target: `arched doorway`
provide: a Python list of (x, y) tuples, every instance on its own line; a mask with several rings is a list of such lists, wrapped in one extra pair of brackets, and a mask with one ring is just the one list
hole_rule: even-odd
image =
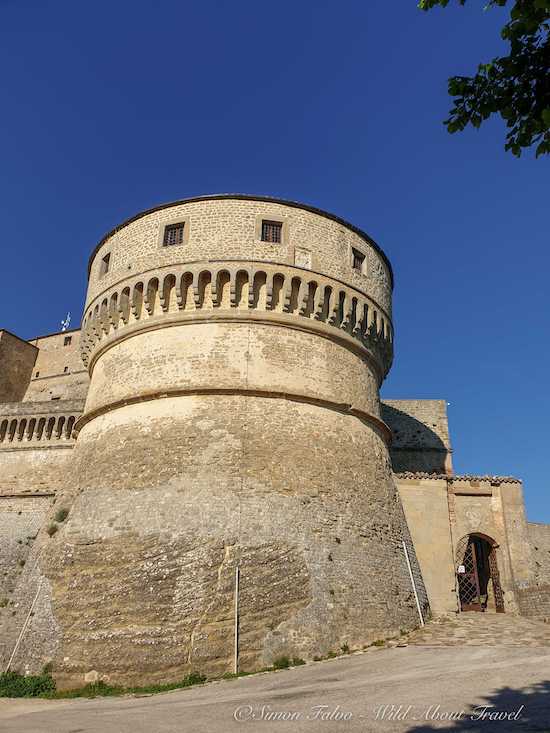
[(456, 568), (459, 597), (461, 611), (476, 611), (483, 612), (492, 607), (498, 612), (504, 612), (503, 592), (501, 587), (496, 554), (497, 543), (491, 538), (481, 533), (473, 533), (464, 537), (459, 541), (457, 549), (457, 564)]

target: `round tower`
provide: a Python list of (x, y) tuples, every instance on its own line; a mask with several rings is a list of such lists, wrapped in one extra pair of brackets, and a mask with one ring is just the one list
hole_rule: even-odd
[(233, 669), (235, 650), (235, 576), (239, 570), (238, 660), (240, 670), (264, 668), (280, 656), (309, 658), (345, 647), (356, 648), (416, 624), (416, 611), (402, 545), (403, 519), (388, 457), (389, 431), (380, 418), (379, 389), (392, 361), (391, 264), (368, 235), (337, 217), (305, 205), (259, 196), (215, 195), (163, 205), (137, 215), (109, 233), (92, 253), (82, 331), (82, 357), (92, 377), (85, 410), (76, 427), (77, 439), (69, 485), (74, 499), (67, 524), (50, 546), (47, 574), (52, 584), (52, 609), (58, 633), (55, 668), (66, 681), (78, 682), (91, 670), (115, 683), (178, 678), (191, 670), (218, 675)]

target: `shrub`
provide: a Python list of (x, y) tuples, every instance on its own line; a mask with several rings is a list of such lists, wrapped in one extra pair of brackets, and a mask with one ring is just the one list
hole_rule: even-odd
[(371, 646), (380, 647), (385, 645), (385, 640), (383, 640), (379, 639), (372, 642)]
[(61, 523), (66, 519), (69, 513), (69, 510), (65, 508), (61, 508), (56, 512), (55, 517), (55, 521)]
[(182, 686), (191, 686), (197, 684), (201, 684), (205, 682), (207, 678), (203, 674), (192, 672), (184, 678), (182, 682)]
[(49, 674), (33, 675), (26, 676), (12, 671), (0, 674), (0, 697), (35, 697), (47, 693), (52, 693), (55, 689), (55, 682)]
[(349, 654), (350, 652), (350, 648), (348, 644), (346, 643), (344, 643), (341, 647), (341, 651), (345, 654)]
[(294, 657), (291, 662), (292, 666), (299, 666), (304, 665), (307, 663), (302, 658), (298, 658)]
[(47, 529), (47, 533), (50, 537), (54, 535), (58, 530), (58, 528), (57, 524), (50, 524)]
[(286, 656), (281, 656), (274, 660), (273, 664), (273, 668), (276, 669), (283, 669), (288, 668), (291, 664), (291, 663), (290, 659)]

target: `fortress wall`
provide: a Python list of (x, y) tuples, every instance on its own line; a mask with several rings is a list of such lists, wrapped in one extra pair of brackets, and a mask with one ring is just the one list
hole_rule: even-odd
[(56, 491), (64, 481), (64, 474), (71, 459), (71, 444), (64, 447), (32, 447), (20, 449), (8, 449), (0, 448), (0, 492), (7, 493), (21, 493), (41, 491)]
[(443, 478), (410, 478), (396, 477), (397, 484), (427, 593), (431, 611), (435, 616), (457, 612), (457, 603), (455, 588), (455, 573), (447, 494), (447, 481)]
[[(256, 323), (189, 323), (139, 334), (115, 344), (104, 353), (95, 365), (93, 379), (86, 405), (86, 411), (90, 412), (121, 400), (131, 399), (138, 395), (161, 394), (173, 391), (224, 390), (258, 391), (269, 394), (282, 393), (292, 396), (328, 401), (360, 410), (377, 417), (379, 413), (377, 382), (372, 370), (356, 355), (327, 338), (289, 328), (282, 323), (271, 325)], [(118, 379), (118, 374), (124, 374), (124, 380)]]
[(452, 473), (452, 453), (445, 400), (383, 400), (381, 407), (381, 417), (392, 430), (392, 442), (390, 450), (394, 471), (398, 473), (405, 472)]
[(22, 573), (34, 541), (45, 520), (46, 515), (52, 502), (53, 495), (45, 493), (40, 495), (34, 494), (25, 495), (0, 494), (0, 609), (0, 622), (3, 615), (11, 614), (13, 607), (12, 594)]
[(52, 587), (51, 605), (61, 631), (54, 665), (61, 686), (83, 678), (84, 673), (96, 668), (118, 682), (176, 678), (192, 668), (219, 674), (231, 668), (233, 649), (233, 588), (235, 564), (241, 567), (241, 669), (258, 669), (284, 653), (307, 658), (339, 649), (345, 642), (354, 648), (419, 623), (401, 545), (400, 505), (391, 489), (392, 478), (384, 441), (358, 418), (313, 405), (241, 395), (200, 395), (160, 399), (116, 409), (92, 420), (82, 428), (74, 454), (78, 487), (68, 520), (44, 551), (40, 566)]
[(539, 523), (529, 522), (528, 527), (535, 570), (535, 583), (542, 585), (550, 585), (550, 525)]
[[(89, 377), (80, 355), (80, 329), (38, 337), (31, 342), (39, 349), (32, 373), (32, 377), (23, 397), (24, 401), (31, 402), (37, 402), (49, 400), (60, 400), (81, 399), (85, 398), (89, 384)], [(70, 339), (70, 343), (65, 345), (66, 339)]]
[(0, 403), (20, 401), (23, 397), (31, 376), (34, 363), (37, 357), (37, 349), (33, 346), (7, 331), (0, 329)]

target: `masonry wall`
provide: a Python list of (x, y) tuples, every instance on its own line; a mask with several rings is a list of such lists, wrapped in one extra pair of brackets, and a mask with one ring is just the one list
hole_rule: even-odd
[(550, 584), (542, 584), (531, 587), (519, 589), (517, 594), (520, 613), (523, 615), (550, 623)]
[(32, 371), (32, 376), (23, 396), (23, 400), (27, 402), (34, 402), (79, 399), (85, 399), (90, 381), (88, 373), (82, 362), (79, 350), (80, 340), (80, 329), (71, 331), (62, 332), (34, 339), (31, 343), (38, 348), (37, 358)]
[(528, 522), (528, 529), (531, 543), (534, 566), (535, 582), (539, 585), (550, 585), (550, 525), (540, 523)]
[(449, 435), (446, 407), (446, 402), (442, 400), (384, 400), (381, 404), (381, 417), (392, 430), (392, 442), (390, 450), (393, 468), (396, 473), (407, 472), (452, 473), (451, 445)]
[(407, 478), (397, 476), (397, 484), (426, 589), (432, 614), (436, 616), (457, 612), (457, 604), (455, 581), (455, 573), (447, 493), (447, 482), (444, 478), (434, 479), (424, 479), (420, 477)]
[(32, 545), (39, 531), (43, 526), (48, 509), (54, 496), (46, 493), (38, 494), (21, 495), (4, 493), (0, 495), (0, 608), (4, 608), (3, 614), (11, 613), (13, 604), (12, 595), (28, 558)]
[(4, 330), (0, 330), (0, 403), (20, 401), (24, 395), (30, 380), (34, 364), (37, 357), (37, 349), (33, 346)]

